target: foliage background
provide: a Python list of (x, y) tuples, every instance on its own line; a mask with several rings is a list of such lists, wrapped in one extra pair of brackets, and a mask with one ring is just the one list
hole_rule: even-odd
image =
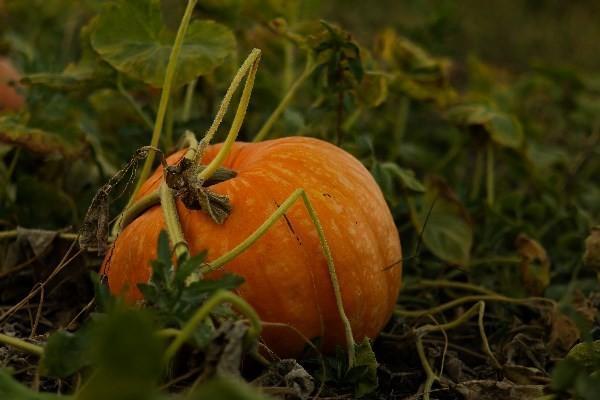
[[(598, 41), (600, 37), (600, 3), (593, 1), (524, 0), (506, 1), (393, 0), (320, 2), (314, 1), (207, 0), (200, 2), (195, 17), (212, 19), (230, 28), (238, 47), (219, 67), (199, 79), (190, 116), (183, 118), (184, 92), (178, 90), (162, 146), (171, 150), (185, 129), (204, 133), (240, 60), (255, 46), (264, 50), (261, 68), (241, 138), (250, 141), (304, 68), (305, 51), (283, 39), (285, 27), (315, 45), (329, 40), (319, 20), (324, 18), (352, 35), (344, 39), (361, 47), (360, 74), (351, 67), (352, 55), (339, 76), (320, 68), (306, 80), (271, 132), (271, 136), (308, 135), (335, 141), (361, 159), (381, 184), (401, 234), (404, 253), (410, 257), (405, 262), (405, 287), (399, 299), (400, 308), (425, 309), (455, 298), (455, 293), (440, 289), (416, 292), (417, 282), (427, 279), (467, 282), (513, 297), (542, 296), (557, 302), (557, 309), (550, 313), (507, 306), (492, 306), (486, 326), (497, 354), (516, 351), (519, 365), (538, 368), (547, 391), (589, 396), (599, 383), (585, 367), (568, 365), (578, 376), (551, 373), (575, 342), (598, 339), (598, 282), (593, 262), (582, 262), (590, 230), (600, 222), (600, 85)], [(0, 53), (9, 56), (26, 75), (27, 109), (20, 113), (0, 113), (0, 226), (7, 232), (17, 227), (77, 230), (97, 189), (141, 146), (148, 143), (150, 130), (142, 114), (154, 118), (159, 92), (127, 74), (119, 74), (94, 52), (84, 25), (102, 9), (103, 1), (13, 0), (0, 3)], [(0, 244), (1, 301), (6, 310), (52, 272), (69, 243), (51, 236), (46, 247), (36, 247), (26, 234)], [(49, 288), (42, 314), (49, 322), (40, 330), (42, 336), (77, 319), (94, 292), (86, 272), (98, 269), (100, 258), (87, 255), (78, 258)], [(396, 316), (375, 348), (381, 361), (379, 396), (383, 398), (402, 383), (404, 396), (416, 392), (424, 375), (416, 359), (403, 364), (385, 357), (389, 350), (414, 352), (414, 342), (398, 340), (419, 322)], [(537, 346), (533, 362), (515, 349), (515, 332), (522, 324), (537, 332), (525, 338)], [(162, 11), (166, 26), (176, 29), (183, 2), (164, 0)], [(28, 337), (25, 310), (19, 321), (2, 326)], [(347, 390), (341, 377), (329, 387), (335, 395)], [(136, 112), (117, 84), (118, 80), (143, 112)], [(126, 195), (110, 204), (114, 214), (123, 207)], [(394, 372), (413, 372), (411, 381), (398, 380)], [(493, 164), (486, 167), (490, 146), (495, 150)], [(460, 336), (452, 340), (469, 347), (477, 347)], [(485, 363), (460, 360), (485, 371)], [(539, 383), (525, 373), (526, 383)], [(489, 377), (480, 371), (469, 377)], [(432, 354), (441, 347), (431, 344)]]

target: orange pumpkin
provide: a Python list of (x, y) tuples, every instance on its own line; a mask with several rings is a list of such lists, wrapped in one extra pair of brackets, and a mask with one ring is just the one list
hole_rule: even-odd
[[(210, 187), (214, 191), (228, 196), (234, 210), (222, 225), (215, 224), (204, 212), (189, 210), (179, 201), (177, 205), (183, 231), (193, 254), (208, 249), (208, 261), (217, 258), (242, 241), (260, 226), (296, 188), (304, 188), (317, 212), (332, 252), (346, 312), (357, 340), (377, 335), (391, 315), (401, 283), (401, 249), (398, 233), (381, 191), (367, 169), (349, 153), (327, 142), (306, 137), (291, 137), (257, 143), (236, 143), (223, 165), (237, 172), (237, 177)], [(246, 279), (237, 292), (254, 307), (263, 321), (284, 323), (293, 326), (309, 338), (322, 337), (323, 351), (330, 351), (337, 345), (345, 345), (343, 326), (337, 310), (331, 282), (316, 230), (303, 203), (299, 200), (267, 233), (242, 254), (208, 277), (218, 277), (226, 271), (240, 275)], [(159, 232), (165, 228), (162, 210), (157, 205), (140, 216), (124, 229), (106, 258), (104, 268), (112, 292), (124, 294), (131, 302), (142, 298), (135, 284), (148, 281), (151, 273), (149, 261), (156, 258), (156, 245)], [(306, 343), (293, 329), (278, 327), (265, 327), (262, 337), (269, 347), (282, 356), (297, 354)], [(141, 188), (137, 198), (156, 190), (163, 176), (160, 168)], [(222, 145), (214, 145), (207, 150), (202, 162), (207, 163), (216, 155)], [(183, 151), (168, 157), (168, 164), (174, 164), (184, 155)]]
[(14, 110), (20, 110), (24, 105), (24, 98), (16, 91), (14, 87), (10, 85), (10, 82), (21, 80), (19, 73), (8, 59), (0, 57), (0, 111), (5, 109)]

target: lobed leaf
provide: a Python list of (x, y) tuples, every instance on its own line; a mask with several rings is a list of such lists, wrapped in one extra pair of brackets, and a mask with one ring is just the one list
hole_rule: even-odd
[[(109, 3), (99, 15), (91, 36), (92, 45), (102, 58), (118, 70), (132, 78), (142, 81), (155, 87), (162, 87), (168, 62), (176, 32), (164, 26), (159, 0), (135, 0), (125, 1), (121, 0)], [(225, 26), (209, 20), (198, 20), (190, 22), (179, 56), (177, 71), (174, 78), (173, 87), (177, 88), (193, 80), (199, 76), (209, 73), (224, 62), (226, 58), (234, 52), (236, 44), (233, 32)]]

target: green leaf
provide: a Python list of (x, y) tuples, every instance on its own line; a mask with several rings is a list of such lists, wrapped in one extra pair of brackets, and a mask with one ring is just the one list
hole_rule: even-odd
[(551, 387), (556, 390), (563, 391), (567, 390), (573, 386), (578, 375), (581, 371), (580, 367), (575, 361), (566, 359), (558, 362), (556, 366), (552, 372), (552, 380)]
[(382, 164), (383, 168), (391, 172), (399, 181), (403, 188), (407, 190), (419, 193), (425, 192), (425, 188), (421, 181), (417, 179), (413, 170), (399, 167), (398, 165), (392, 162), (387, 162)]
[(591, 373), (591, 372), (600, 371), (600, 340), (592, 342), (583, 342), (576, 345), (570, 350), (566, 358), (574, 361), (578, 363)]
[(600, 392), (600, 377), (596, 376), (588, 375), (584, 374), (580, 374), (577, 378), (575, 384), (576, 394), (583, 400), (597, 400)]
[[(360, 344), (355, 345), (355, 366), (351, 369), (359, 368), (363, 369), (363, 372), (358, 380), (355, 381), (354, 393), (356, 397), (361, 397), (376, 390), (378, 386), (377, 370), (378, 364), (370, 343), (369, 339), (365, 338)], [(352, 370), (348, 372), (351, 373)]]
[(156, 328), (150, 315), (147, 311), (118, 307), (95, 322), (92, 334), (91, 357), (95, 369), (79, 394), (78, 400), (93, 400), (108, 399), (119, 400), (142, 399), (154, 399), (158, 390), (157, 385), (162, 369), (161, 361), (162, 351), (162, 345), (155, 333)]
[(449, 120), (459, 125), (466, 126), (475, 126), (483, 128), (489, 135), (491, 140), (495, 143), (502, 146), (514, 149), (518, 149), (522, 146), (524, 137), (521, 125), (515, 116), (493, 109), (490, 105), (476, 103), (470, 104), (462, 104), (452, 107), (447, 111), (446, 115)]
[[(167, 28), (164, 23), (158, 0), (121, 0), (113, 2), (106, 6), (98, 17), (91, 37), (92, 45), (102, 58), (118, 70), (131, 77), (156, 87), (162, 86), (176, 31)], [(199, 76), (209, 73), (224, 62), (225, 58), (234, 52), (236, 45), (233, 32), (225, 26), (209, 20), (197, 20), (190, 23), (179, 57), (178, 65), (173, 84), (174, 88), (184, 85)]]
[(387, 197), (393, 193), (393, 181), (390, 173), (387, 169), (383, 168), (382, 164), (378, 162), (374, 162), (371, 168), (371, 173), (383, 192)]
[(464, 267), (468, 266), (473, 239), (473, 230), (468, 212), (460, 200), (441, 178), (431, 177), (426, 180), (426, 190), (421, 209), (413, 219), (417, 222), (416, 228), (419, 232), (423, 231), (423, 243), (434, 255), (447, 262)]
[(58, 331), (50, 336), (44, 349), (44, 353), (41, 362), (42, 373), (46, 376), (65, 378), (73, 374), (82, 368), (90, 365), (91, 361), (90, 353), (91, 345), (90, 325), (87, 326), (74, 333), (63, 331)]
[(39, 393), (34, 391), (18, 382), (3, 369), (0, 369), (0, 399), (13, 400), (69, 400), (74, 398), (71, 396), (63, 396), (47, 393)]
[(80, 41), (82, 49), (82, 54), (78, 62), (69, 64), (62, 73), (41, 73), (29, 74), (22, 79), (23, 83), (29, 85), (41, 85), (52, 89), (70, 92), (83, 92), (87, 95), (90, 90), (114, 85), (115, 71), (104, 61), (99, 56), (92, 47), (90, 41), (90, 36), (95, 19), (92, 22), (82, 28), (80, 35)]

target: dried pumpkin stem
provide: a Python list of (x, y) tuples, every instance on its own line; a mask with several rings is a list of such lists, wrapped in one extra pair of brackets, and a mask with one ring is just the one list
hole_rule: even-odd
[[(186, 8), (178, 29), (176, 36), (169, 58), (167, 66), (156, 118), (150, 145), (154, 147), (158, 146), (161, 135), (168, 106), (173, 81), (176, 70), (178, 60), (181, 49), (197, 0), (188, 0)], [(143, 183), (149, 175), (151, 170), (154, 159), (154, 153), (151, 153), (145, 161), (143, 166), (135, 188), (130, 199), (127, 207), (132, 204), (135, 196)]]
[(423, 316), (436, 314), (466, 303), (477, 301), (488, 301), (503, 302), (515, 304), (529, 305), (536, 302), (546, 302), (552, 305), (556, 304), (553, 300), (540, 297), (531, 297), (518, 299), (516, 298), (512, 298), (500, 295), (471, 295), (462, 297), (432, 308), (424, 310), (404, 310), (397, 308), (393, 313), (398, 316), (410, 318), (418, 318)]
[(248, 332), (249, 339), (253, 340), (258, 338), (262, 329), (259, 317), (254, 309), (244, 300), (240, 297), (229, 291), (223, 290), (219, 290), (202, 305), (188, 321), (184, 326), (177, 334), (175, 338), (167, 348), (164, 354), (163, 359), (165, 366), (171, 360), (178, 350), (193, 334), (197, 326), (208, 317), (210, 313), (214, 308), (223, 303), (229, 303), (239, 312), (249, 319), (250, 325)]
[(402, 290), (420, 290), (424, 288), (448, 288), (466, 290), (477, 292), (488, 295), (497, 296), (501, 296), (501, 295), (491, 290), (482, 287), (477, 285), (464, 282), (459, 282), (447, 280), (419, 280), (415, 284), (408, 286)]
[(306, 79), (310, 76), (317, 66), (311, 52), (308, 52), (307, 58), (304, 70), (288, 90), (285, 95), (254, 138), (252, 142), (259, 142), (265, 139), (274, 124), (286, 109), (298, 90), (302, 85)]
[(447, 323), (434, 325), (430, 324), (422, 326), (416, 329), (415, 333), (417, 338), (417, 349), (422, 365), (427, 377), (424, 386), (424, 399), (429, 399), (429, 395), (433, 382), (439, 378), (433, 371), (425, 355), (423, 343), (424, 336), (431, 332), (440, 331), (444, 332), (448, 330), (455, 329), (463, 324), (476, 314), (478, 314), (478, 325), (482, 342), (482, 349), (490, 360), (494, 368), (501, 370), (502, 366), (494, 355), (490, 347), (485, 330), (483, 320), (485, 312), (485, 301), (479, 301), (459, 317), (452, 321)]
[(211, 272), (221, 267), (238, 256), (247, 249), (266, 233), (269, 228), (281, 217), (285, 214), (294, 203), (301, 197), (316, 228), (327, 264), (330, 277), (339, 314), (342, 321), (345, 333), (349, 360), (350, 369), (355, 363), (355, 343), (350, 322), (347, 317), (344, 309), (342, 296), (336, 272), (332, 255), (321, 224), (316, 212), (304, 189), (300, 188), (294, 191), (278, 208), (267, 220), (242, 242), (225, 254), (210, 263), (205, 265), (200, 271), (204, 274)]
[[(13, 239), (18, 237), (19, 235), (19, 231), (15, 229), (16, 230), (12, 230), (4, 231), (0, 232), (0, 240)], [(65, 240), (77, 240), (80, 234), (76, 233), (58, 232), (56, 234), (58, 238)]]
[(422, 338), (417, 336), (416, 344), (417, 352), (422, 366), (426, 374), (426, 380), (423, 387), (423, 400), (430, 400), (430, 393), (434, 382), (439, 379), (438, 375), (434, 372), (426, 356)]
[(203, 144), (207, 145), (212, 139), (221, 122), (223, 117), (227, 110), (230, 100), (244, 75), (247, 75), (245, 84), (235, 116), (226, 139), (218, 154), (216, 156), (199, 175), (200, 179), (205, 180), (211, 177), (222, 164), (225, 159), (230, 152), (243, 123), (251, 95), (258, 66), (260, 61), (261, 53), (260, 49), (253, 49), (251, 53), (246, 60), (234, 78), (233, 82), (228, 90), (215, 119), (215, 121), (205, 136), (202, 140)]
[(40, 346), (30, 343), (21, 339), (0, 333), (0, 343), (11, 346), (31, 354), (33, 354), (38, 356), (42, 356), (44, 352), (44, 348)]
[(184, 236), (179, 219), (174, 197), (171, 191), (164, 180), (164, 178), (159, 188), (160, 201), (164, 216), (168, 234), (175, 253), (178, 259), (189, 252), (189, 248)]

